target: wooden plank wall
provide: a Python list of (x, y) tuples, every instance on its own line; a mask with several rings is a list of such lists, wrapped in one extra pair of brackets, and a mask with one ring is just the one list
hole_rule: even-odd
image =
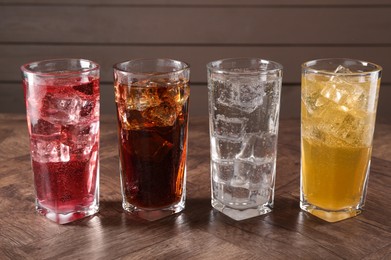
[(20, 84), (20, 65), (31, 61), (63, 57), (81, 57), (97, 61), (102, 66), (102, 113), (114, 113), (114, 107), (112, 83), (112, 65), (117, 62), (140, 57), (168, 57), (185, 61), (191, 65), (192, 92), (191, 97), (191, 115), (207, 115), (206, 63), (216, 59), (231, 57), (253, 56), (280, 62), (284, 67), (283, 91), (281, 109), (281, 117), (298, 117), (300, 112), (300, 65), (305, 61), (318, 58), (333, 57), (347, 57), (370, 61), (380, 64), (384, 69), (379, 107), (379, 116), (390, 117), (391, 79), (391, 0), (358, 1), (354, 0), (198, 0), (14, 0), (0, 0), (0, 112), (24, 112), (23, 93)]

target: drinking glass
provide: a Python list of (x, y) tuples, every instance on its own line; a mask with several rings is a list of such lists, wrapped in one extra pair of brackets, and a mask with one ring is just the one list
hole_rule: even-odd
[(279, 119), (280, 97), (282, 78), (282, 66), (276, 62), (255, 58), (231, 58), (212, 62), (207, 65), (208, 73), (209, 113), (211, 160), (212, 206), (226, 215), (236, 220), (242, 220), (270, 212), (273, 208), (276, 167), (277, 142)]
[(186, 185), (186, 166), (188, 127), (188, 109), (190, 89), (189, 84), (190, 68), (185, 62), (168, 59), (139, 59), (124, 62), (114, 65), (115, 100), (117, 109), (121, 182), (124, 210), (136, 215), (141, 218), (149, 220), (155, 220), (181, 211), (185, 208)]
[(369, 174), (376, 112), (382, 68), (373, 63), (350, 59), (321, 59), (307, 62), (302, 65), (301, 122), (301, 189), (300, 206), (303, 210), (329, 222), (334, 222), (355, 216), (361, 212), (364, 205)]
[(98, 211), (99, 203), (99, 107), (100, 103), (99, 82), (99, 65), (91, 61), (82, 59), (58, 59), (33, 62), (26, 64), (21, 67), (24, 86), (28, 128), (29, 132), (32, 168), (33, 172), (37, 211), (48, 218), (60, 224), (64, 224), (84, 217), (92, 215)]

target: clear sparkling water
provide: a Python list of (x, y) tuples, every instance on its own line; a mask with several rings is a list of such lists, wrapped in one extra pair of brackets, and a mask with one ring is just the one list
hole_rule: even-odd
[(233, 77), (216, 77), (210, 76), (208, 85), (209, 91), (209, 98), (211, 147), (212, 195), (212, 205), (217, 209), (237, 220), (244, 219), (262, 214), (270, 211), (273, 204), (278, 125), (280, 92), (281, 83), (279, 78), (270, 77), (260, 80), (259, 76)]

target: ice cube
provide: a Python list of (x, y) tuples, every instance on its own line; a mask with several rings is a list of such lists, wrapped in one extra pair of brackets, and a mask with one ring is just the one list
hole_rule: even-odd
[(213, 169), (213, 173), (214, 172), (217, 178), (216, 182), (217, 181), (227, 182), (231, 180), (233, 176), (234, 172), (234, 162), (229, 160), (221, 160), (219, 161), (213, 161), (212, 165)]
[(122, 90), (126, 93), (122, 94), (125, 96), (124, 99), (126, 102), (128, 110), (129, 109), (133, 109), (141, 111), (143, 111), (146, 109), (154, 107), (159, 105), (162, 101), (159, 96), (158, 88), (156, 87), (148, 87), (144, 86), (140, 87), (132, 87), (134, 86), (128, 87), (127, 86)]
[(260, 83), (257, 79), (247, 78), (238, 78), (231, 80), (232, 86), (232, 95), (231, 97), (232, 105), (237, 107), (246, 112), (249, 113), (253, 112), (256, 108), (262, 105), (263, 101), (263, 96), (265, 95), (264, 90), (264, 83)]
[(64, 144), (60, 142), (60, 138), (57, 136), (52, 136), (47, 138), (31, 136), (31, 150), (32, 160), (43, 163), (54, 162), (66, 162), (70, 160), (70, 151), (69, 146)]
[[(93, 100), (90, 100), (86, 99), (88, 100), (83, 100), (81, 104), (80, 115), (82, 118), (82, 119), (84, 118), (87, 120), (89, 120), (90, 116), (98, 116), (99, 114), (99, 104), (97, 103)], [(87, 117), (89, 118), (85, 118), (86, 116)]]
[[(178, 85), (171, 82), (166, 82), (163, 87), (166, 89), (160, 93), (160, 99), (165, 100), (172, 100), (179, 101), (181, 92), (180, 89), (180, 87)], [(160, 86), (159, 85), (158, 83), (154, 83), (156, 84), (156, 87)], [(154, 86), (153, 83), (150, 83), (150, 86)]]
[(71, 97), (67, 95), (62, 95), (58, 93), (55, 95), (49, 94), (45, 96), (41, 110), (41, 114), (44, 119), (52, 123), (69, 124), (79, 121), (80, 115), (83, 100), (77, 96)]
[(329, 102), (329, 100), (321, 96), (317, 98), (315, 102), (315, 107), (317, 108), (321, 107), (325, 105)]
[[(316, 75), (309, 74), (302, 78), (304, 88), (303, 86), (302, 90), (301, 101), (305, 108), (306, 113), (310, 114), (311, 115), (317, 110), (318, 106), (315, 105), (320, 97), (324, 100), (328, 101), (328, 99), (324, 98), (320, 95), (320, 92), (323, 87), (324, 81), (327, 80), (323, 77)], [(321, 105), (323, 101), (320, 101), (319, 105)], [(329, 78), (327, 78), (328, 82)]]
[(368, 101), (367, 93), (364, 89), (360, 84), (356, 84), (350, 89), (350, 93), (346, 97), (345, 104), (346, 102), (346, 107), (347, 107), (353, 110), (356, 109), (364, 111), (367, 109)]
[(338, 104), (342, 104), (342, 102), (346, 97), (349, 93), (347, 88), (346, 87), (343, 83), (337, 83), (334, 81), (327, 84), (326, 83), (324, 87), (321, 91), (320, 94), (325, 98), (334, 102)]
[(177, 118), (177, 110), (175, 101), (171, 100), (167, 100), (157, 105), (159, 106), (149, 107), (147, 108), (141, 113), (145, 121), (151, 122), (156, 126), (164, 127), (165, 126), (173, 126)]
[(343, 74), (348, 74), (353, 72), (348, 68), (344, 67), (343, 65), (339, 65), (335, 70), (334, 73)]
[(230, 139), (235, 139), (239, 138), (244, 135), (244, 128), (246, 127), (247, 119), (245, 118), (230, 118), (223, 115), (218, 114), (215, 119), (214, 122), (214, 126), (215, 126), (214, 130), (217, 136), (218, 136)]
[(353, 145), (362, 143), (363, 141), (369, 144), (371, 140), (361, 140), (365, 136), (370, 136), (367, 131), (370, 131), (370, 118), (367, 113), (359, 110), (351, 111), (347, 111), (342, 105), (341, 107), (329, 108), (322, 110), (317, 121), (314, 133), (314, 137), (322, 138), (322, 140), (326, 140), (328, 142), (337, 142), (345, 144), (347, 143)]
[[(226, 185), (228, 186), (224, 186), (224, 190), (225, 196), (224, 201), (229, 204), (234, 203), (244, 203), (248, 202), (250, 195), (250, 190), (247, 188), (242, 187), (230, 186)], [(236, 205), (239, 206), (243, 206), (241, 205)]]
[(213, 81), (211, 87), (212, 85), (213, 95), (215, 96), (216, 102), (224, 105), (229, 106), (232, 104), (233, 97), (233, 93), (231, 88), (231, 84), (227, 83), (229, 82), (221, 81)]
[(188, 99), (190, 94), (190, 87), (186, 84), (180, 81), (178, 82), (167, 82), (165, 87), (165, 91), (160, 92), (160, 98), (162, 102), (166, 101), (173, 105), (175, 107), (177, 115), (181, 114), (184, 106)]
[(279, 106), (280, 108), (280, 97), (281, 85), (280, 80), (271, 80), (265, 83), (265, 92), (263, 105), (261, 106), (261, 110), (265, 119), (264, 120), (266, 123), (267, 129), (266, 127), (265, 131), (270, 132), (276, 134), (278, 130)]
[(253, 172), (255, 165), (253, 162), (242, 160), (235, 160), (234, 175), (231, 181), (231, 185), (234, 186), (245, 187), (249, 188), (249, 175)]
[(93, 147), (97, 145), (98, 141), (99, 121), (92, 123), (88, 124), (66, 125), (62, 127), (61, 138), (61, 142), (67, 145), (71, 148), (72, 152), (79, 155), (85, 155), (85, 156), (89, 155), (93, 148)]
[(190, 95), (190, 88), (188, 84), (186, 83), (184, 83), (184, 84), (180, 86), (180, 96), (179, 103), (181, 106), (186, 102)]
[[(360, 77), (357, 75), (351, 75), (352, 71), (340, 65), (334, 72), (339, 74), (330, 77), (329, 82), (324, 82), (323, 88), (320, 93), (322, 97), (333, 102), (350, 109), (361, 108), (365, 107), (365, 91), (363, 87), (360, 83)], [(318, 106), (323, 105), (326, 101), (317, 99)]]
[(31, 122), (31, 133), (33, 134), (44, 135), (48, 135), (59, 134), (61, 131), (61, 125), (57, 124), (53, 124), (47, 121), (42, 119), (39, 119), (35, 122)]
[(251, 159), (249, 160), (260, 161), (274, 159), (276, 155), (277, 136), (275, 134), (265, 133), (260, 133), (256, 134), (247, 134), (243, 140), (242, 148), (240, 152), (237, 156), (238, 159), (246, 160)]
[(241, 140), (234, 140), (223, 138), (212, 136), (211, 139), (211, 143), (212, 159), (222, 159), (220, 160), (234, 159), (237, 153), (239, 153), (242, 145)]
[(270, 194), (270, 190), (261, 188), (260, 189), (254, 190), (251, 191), (250, 197), (250, 201), (255, 204), (258, 205), (260, 205), (268, 203), (270, 200), (269, 201)]
[(30, 88), (28, 89), (27, 98), (27, 113), (30, 118), (31, 122), (37, 122), (37, 120), (41, 117), (40, 113), (43, 101), (46, 95), (46, 89), (42, 87), (38, 87), (36, 88)]
[(227, 106), (233, 106), (247, 113), (251, 113), (253, 111), (262, 104), (263, 100), (264, 90), (264, 85), (260, 83), (258, 78), (240, 77), (234, 77), (236, 78), (231, 78), (225, 81), (220, 81), (212, 83), (214, 90), (214, 94), (217, 98), (217, 102)]
[(266, 161), (260, 164), (256, 164), (254, 168), (254, 171), (252, 171), (249, 177), (250, 179), (250, 183), (252, 184), (256, 184), (269, 185), (272, 183), (275, 169), (275, 163), (272, 161)]
[(143, 114), (147, 113), (145, 112), (147, 111), (141, 111), (133, 109), (128, 109), (122, 104), (117, 104), (118, 113), (118, 117), (120, 121), (122, 129), (125, 130), (138, 130), (156, 126), (154, 121), (148, 121), (148, 118), (144, 118)]
[(216, 198), (221, 201), (224, 201), (225, 195), (224, 190), (226, 189), (224, 188), (226, 184), (224, 182), (220, 182), (218, 181), (212, 180), (213, 189), (213, 197)]
[(273, 160), (267, 161), (261, 161), (263, 162), (248, 160), (235, 160), (235, 172), (231, 182), (231, 185), (235, 186), (248, 187), (252, 189), (262, 186), (270, 186), (273, 182), (273, 178), (275, 170), (275, 164)]

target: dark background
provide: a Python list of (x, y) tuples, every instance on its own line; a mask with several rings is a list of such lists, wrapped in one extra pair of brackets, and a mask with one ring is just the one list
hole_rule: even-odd
[(112, 64), (133, 58), (150, 57), (167, 57), (188, 62), (191, 67), (191, 103), (190, 112), (192, 116), (207, 115), (206, 63), (220, 58), (251, 56), (277, 61), (284, 66), (283, 86), (281, 108), (281, 118), (300, 117), (300, 65), (307, 60), (330, 57), (346, 57), (370, 61), (380, 65), (384, 68), (378, 110), (378, 118), (390, 118), (391, 82), (391, 0), (360, 1), (356, 0), (240, 0), (55, 0), (0, 0), (0, 113), (24, 113), (25, 109), (21, 84), (19, 67), (25, 63), (38, 60), (65, 57), (85, 58), (98, 62), (101, 66), (101, 94), (102, 114), (114, 114), (115, 110), (112, 81)]

